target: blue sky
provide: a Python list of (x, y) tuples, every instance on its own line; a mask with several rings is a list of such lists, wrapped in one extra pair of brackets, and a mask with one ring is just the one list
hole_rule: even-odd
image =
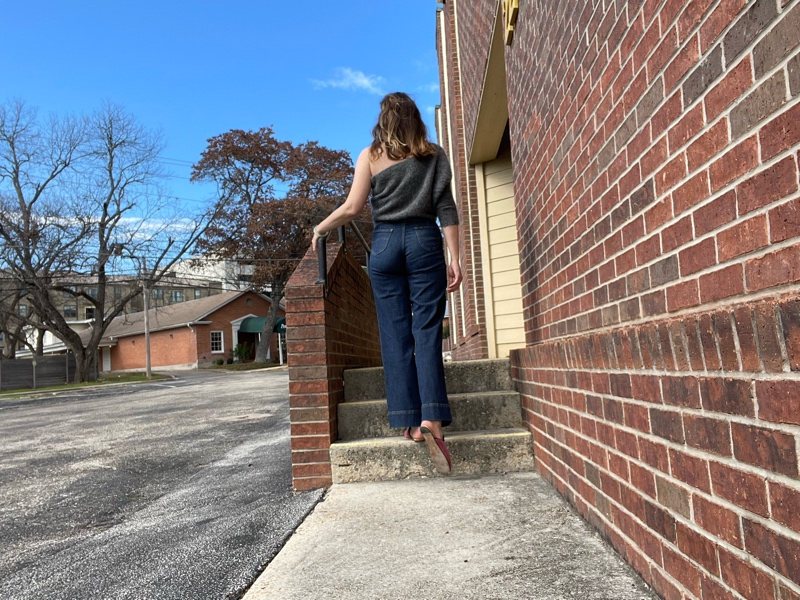
[(207, 199), (214, 189), (188, 183), (189, 165), (198, 159), (208, 138), (232, 129), (255, 129), (272, 124), (278, 137), (298, 143), (311, 140), (355, 155), (368, 144), (382, 93), (405, 90), (417, 100), (434, 138), (433, 108), (439, 101), (435, 38), (436, 1), (432, 0), (313, 0), (302, 2), (267, 0), (100, 0), (0, 0), (0, 100), (21, 99), (43, 112), (89, 113), (106, 100), (122, 105), (146, 127), (162, 130), (167, 145), (163, 156), (174, 176), (168, 182), (175, 196), (190, 201)]

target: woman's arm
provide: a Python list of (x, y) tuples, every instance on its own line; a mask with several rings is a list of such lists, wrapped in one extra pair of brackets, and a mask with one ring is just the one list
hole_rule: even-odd
[(448, 281), (447, 292), (453, 292), (458, 288), (462, 280), (462, 275), (460, 267), (459, 254), (459, 234), (458, 225), (450, 225), (443, 227), (443, 231), (446, 245), (450, 255), (450, 262), (447, 269), (448, 275)]
[(318, 239), (337, 228), (348, 223), (361, 213), (369, 196), (371, 188), (371, 172), (369, 162), (369, 148), (365, 148), (360, 154), (356, 163), (353, 182), (346, 200), (339, 208), (334, 211), (316, 227), (312, 241), (312, 246), (316, 249)]

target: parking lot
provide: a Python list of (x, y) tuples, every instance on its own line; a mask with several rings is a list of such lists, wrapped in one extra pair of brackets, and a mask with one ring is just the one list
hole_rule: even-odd
[(136, 385), (107, 386), (28, 399), (0, 400), (0, 599), (189, 599), (238, 598), (320, 497), (320, 492), (296, 494), (291, 491), (288, 392), (288, 378), (285, 369), (245, 372), (194, 371), (176, 374), (172, 380)]

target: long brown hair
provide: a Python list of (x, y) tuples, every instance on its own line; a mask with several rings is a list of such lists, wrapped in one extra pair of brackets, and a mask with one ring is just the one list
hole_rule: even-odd
[(385, 151), (388, 158), (394, 160), (401, 160), (413, 155), (416, 159), (436, 153), (436, 147), (428, 140), (426, 127), (421, 117), (420, 111), (413, 100), (406, 94), (399, 91), (385, 95), (380, 104), (380, 112), (377, 123), (372, 130), (373, 140), (370, 147), (370, 156), (372, 160), (377, 160)]

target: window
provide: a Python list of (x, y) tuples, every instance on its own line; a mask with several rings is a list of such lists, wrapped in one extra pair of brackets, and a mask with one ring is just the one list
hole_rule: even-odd
[(119, 286), (114, 286), (113, 289), (114, 298), (119, 300), (122, 296), (122, 288)]
[(74, 286), (66, 286), (64, 290), (63, 291), (63, 296), (66, 298), (70, 298), (74, 297), (74, 294), (77, 293), (77, 288)]
[(27, 317), (28, 313), (28, 309), (27, 305), (22, 304), (18, 306), (19, 316), (23, 317)]
[(224, 353), (223, 335), (223, 331), (210, 331), (211, 341), (211, 353)]
[(95, 287), (86, 287), (85, 289), (84, 287), (84, 291), (89, 297), (93, 298), (97, 298), (97, 288)]
[(63, 313), (65, 318), (70, 319), (77, 319), (77, 305), (65, 305), (63, 308)]
[(162, 300), (164, 296), (164, 290), (159, 288), (155, 288), (151, 290), (151, 295), (152, 299), (157, 300)]
[(196, 299), (200, 299), (202, 295), (202, 291), (199, 289), (194, 289), (194, 298)]
[(93, 320), (95, 317), (95, 307), (86, 307), (85, 310), (85, 319), (88, 320)]
[(172, 290), (170, 296), (170, 301), (174, 303), (177, 302), (182, 302), (184, 298), (183, 297), (183, 291), (181, 290)]

